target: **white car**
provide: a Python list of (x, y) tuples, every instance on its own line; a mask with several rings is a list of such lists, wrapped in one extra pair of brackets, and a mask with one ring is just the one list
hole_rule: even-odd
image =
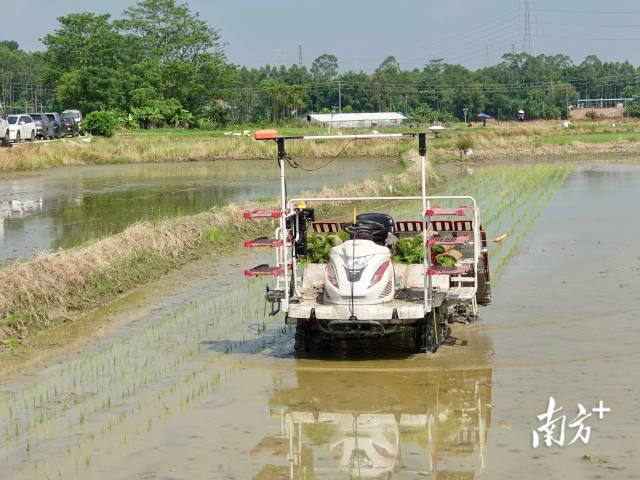
[(9, 138), (17, 143), (23, 140), (27, 139), (31, 141), (35, 140), (36, 136), (36, 127), (33, 119), (28, 115), (23, 114), (19, 115), (10, 115), (6, 118), (9, 124), (9, 132), (10, 136)]

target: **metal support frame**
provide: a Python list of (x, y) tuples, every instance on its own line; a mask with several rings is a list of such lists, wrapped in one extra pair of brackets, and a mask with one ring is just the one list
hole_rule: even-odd
[[(431, 253), (428, 243), (431, 227), (431, 218), (428, 214), (432, 200), (467, 200), (473, 203), (474, 269), (475, 285), (477, 289), (477, 265), (480, 253), (480, 232), (478, 208), (474, 198), (467, 196), (428, 196), (426, 153), (427, 149), (426, 133), (398, 133), (392, 134), (330, 135), (308, 136), (293, 136), (289, 137), (279, 136), (267, 139), (273, 140), (277, 143), (278, 153), (277, 157), (280, 170), (280, 182), (281, 190), (279, 227), (276, 232), (276, 238), (281, 240), (281, 245), (276, 248), (276, 259), (278, 266), (283, 266), (283, 276), (278, 278), (278, 284), (282, 277), (283, 285), (282, 311), (287, 313), (292, 295), (298, 297), (297, 266), (297, 259), (293, 253), (294, 244), (300, 239), (295, 237), (289, 246), (287, 242), (288, 238), (287, 220), (296, 215), (295, 204), (308, 201), (321, 202), (388, 201), (403, 201), (420, 200), (422, 204), (422, 224), (424, 267), (424, 309), (425, 315), (433, 310), (433, 284), (431, 276), (426, 273), (431, 268)], [(285, 165), (287, 158), (285, 147), (285, 140), (330, 140), (385, 139), (412, 137), (418, 137), (418, 151), (420, 159), (421, 175), (421, 196), (385, 197), (372, 197), (294, 198), (287, 201), (285, 174)], [(291, 261), (292, 271), (290, 277), (288, 266)]]
[[(478, 282), (478, 263), (481, 253), (481, 240), (479, 216), (479, 211), (476, 200), (470, 196), (400, 196), (344, 197), (324, 197), (320, 198), (308, 197), (296, 197), (289, 200), (287, 204), (287, 217), (295, 216), (294, 207), (297, 203), (316, 202), (332, 202), (399, 201), (422, 201), (428, 208), (432, 201), (453, 200), (467, 201), (471, 203), (473, 210), (472, 224), (474, 253), (474, 284), (477, 289)], [(431, 256), (427, 243), (432, 217), (426, 216), (426, 208), (423, 214), (423, 236), (425, 256), (424, 260), (425, 282), (425, 314), (432, 310), (433, 300), (432, 278), (425, 273), (431, 266)], [(294, 285), (294, 290), (298, 295), (297, 274), (297, 259), (292, 257), (292, 277)], [(291, 248), (299, 238), (294, 238), (289, 247), (284, 243), (281, 248)], [(429, 296), (429, 302), (426, 301)]]
[(287, 239), (286, 216), (287, 215), (286, 208), (287, 204), (286, 197), (285, 164), (286, 159), (285, 138), (276, 138), (278, 149), (278, 161), (280, 169), (281, 198), (280, 233), (281, 246), (282, 252), (281, 258), (284, 269), (283, 278), (283, 282), (284, 298), (281, 300), (283, 312), (288, 312), (289, 301), (290, 297), (290, 291), (288, 277)]
[(425, 313), (432, 311), (432, 280), (431, 276), (426, 274), (427, 270), (431, 267), (431, 259), (430, 248), (428, 244), (429, 230), (431, 224), (428, 212), (430, 208), (430, 202), (427, 197), (426, 156), (427, 149), (426, 140), (426, 136), (423, 132), (418, 135), (419, 143), (419, 154), (421, 161), (421, 182), (422, 204), (423, 230), (423, 259), (425, 275), (424, 276), (424, 309)]

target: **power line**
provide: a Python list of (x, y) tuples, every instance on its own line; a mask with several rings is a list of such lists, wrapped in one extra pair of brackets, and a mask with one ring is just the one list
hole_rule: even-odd
[[(435, 54), (428, 54), (428, 58), (438, 58), (438, 56), (442, 56), (441, 52), (449, 50), (461, 48), (471, 43), (475, 44), (485, 42), (488, 37), (501, 33), (510, 28), (516, 28), (520, 15), (516, 9), (473, 28), (464, 30), (460, 33), (453, 34), (448, 36), (440, 37), (436, 40), (425, 44), (414, 44), (411, 49), (411, 52), (426, 50)], [(399, 50), (397, 55), (410, 60), (424, 57), (423, 55), (413, 54), (409, 56), (404, 54), (409, 50)], [(358, 61), (376, 60), (380, 57), (365, 57), (359, 56)]]
[(542, 36), (545, 38), (552, 38), (572, 40), (577, 40), (582, 41), (586, 40), (601, 41), (614, 41), (618, 42), (623, 41), (640, 41), (640, 37), (628, 37), (624, 38), (606, 37), (593, 37), (591, 36), (585, 37), (566, 35), (549, 34), (545, 33)]
[[(640, 72), (633, 73), (610, 75), (598, 77), (594, 77), (584, 80), (592, 82), (599, 82), (626, 79), (632, 79), (635, 77), (640, 77)], [(548, 81), (550, 82), (529, 83), (521, 82), (515, 83), (495, 84), (491, 84), (492, 86), (509, 87), (521, 86), (532, 87), (541, 86), (558, 83), (558, 81)], [(307, 86), (315, 88), (337, 89), (338, 80), (333, 81), (312, 83)], [(347, 82), (340, 80), (342, 87), (361, 87), (372, 86), (371, 82), (364, 83), (362, 82)], [(452, 88), (460, 87), (462, 88), (471, 86), (474, 84), (464, 83), (456, 84), (440, 84), (438, 86)], [(385, 84), (386, 87), (405, 87), (409, 84), (406, 82), (390, 82)], [(258, 87), (239, 87), (238, 90), (246, 89), (253, 90), (262, 90)]]
[(575, 10), (553, 9), (543, 9), (536, 9), (541, 12), (554, 13), (562, 13), (576, 15), (619, 15), (640, 14), (640, 10), (614, 11), (590, 10)]
[(537, 25), (550, 26), (556, 26), (564, 28), (613, 28), (617, 29), (622, 28), (640, 28), (640, 24), (595, 24), (573, 23), (542, 22), (536, 22)]
[(461, 54), (464, 54), (464, 58), (468, 58), (470, 55), (477, 56), (477, 52), (472, 49), (476, 48), (484, 42), (485, 45), (490, 44), (495, 44), (499, 42), (511, 44), (517, 33), (517, 26), (516, 29), (507, 30), (503, 30), (482, 38), (475, 39), (465, 44), (456, 47), (438, 51), (438, 56), (446, 59), (450, 61), (456, 58), (461, 58)]

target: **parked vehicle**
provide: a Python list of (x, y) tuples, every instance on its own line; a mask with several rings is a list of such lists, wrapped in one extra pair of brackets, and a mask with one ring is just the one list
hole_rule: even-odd
[(6, 118), (2, 104), (0, 104), (0, 145), (5, 146), (9, 145), (9, 125)]
[(54, 127), (45, 113), (30, 113), (29, 115), (33, 120), (35, 124), (37, 138), (46, 140), (54, 137)]
[(35, 140), (36, 136), (36, 126), (33, 119), (28, 114), (16, 114), (14, 115), (9, 115), (7, 118), (9, 125), (10, 140), (12, 140), (17, 143), (23, 140), (27, 139), (31, 141)]
[(52, 122), (53, 126), (54, 134), (55, 138), (62, 138), (65, 134), (65, 126), (59, 113), (51, 112), (45, 114), (51, 124)]
[(74, 119), (78, 126), (80, 130), (82, 130), (83, 124), (83, 116), (81, 112), (78, 110), (72, 109), (70, 110), (66, 110), (62, 112), (62, 116), (64, 117), (68, 117), (70, 116)]
[(80, 129), (78, 124), (73, 114), (63, 112), (62, 116), (62, 120), (64, 127), (64, 137), (68, 136), (75, 137), (79, 135)]

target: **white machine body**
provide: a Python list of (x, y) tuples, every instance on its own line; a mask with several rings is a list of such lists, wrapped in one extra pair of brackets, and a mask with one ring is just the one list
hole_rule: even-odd
[(395, 295), (394, 270), (391, 260), (391, 253), (388, 248), (377, 244), (369, 240), (356, 239), (348, 241), (332, 248), (328, 265), (325, 271), (324, 282), (325, 302), (339, 305), (352, 304), (380, 304), (392, 301)]

